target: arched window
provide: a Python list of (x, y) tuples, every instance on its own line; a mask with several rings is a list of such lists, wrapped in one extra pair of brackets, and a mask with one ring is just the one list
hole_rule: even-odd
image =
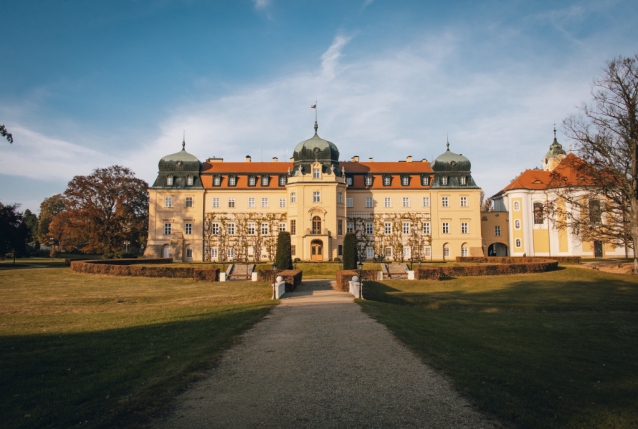
[(321, 220), (319, 216), (314, 216), (312, 219), (312, 234), (321, 234)]
[(534, 202), (533, 206), (534, 214), (534, 223), (537, 224), (542, 224), (544, 223), (544, 219), (543, 204), (540, 202)]
[(515, 241), (515, 246), (518, 248), (520, 248), (522, 243), (521, 244), (521, 239), (519, 238), (518, 237)]
[(187, 178), (187, 185), (192, 186), (193, 184), (193, 176), (189, 175)]
[(461, 249), (461, 256), (464, 257), (468, 256), (468, 250), (467, 243), (463, 243)]
[(520, 229), (521, 227), (520, 220), (516, 219), (518, 220), (515, 220), (515, 229)]

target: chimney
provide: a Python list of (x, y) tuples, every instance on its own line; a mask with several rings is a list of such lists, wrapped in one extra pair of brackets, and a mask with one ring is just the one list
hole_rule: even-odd
[(272, 162), (278, 162), (278, 158), (277, 157), (273, 157), (272, 160)]
[(219, 158), (213, 157), (211, 158), (207, 158), (206, 162), (212, 163), (215, 162), (223, 162), (223, 158)]
[(252, 156), (248, 155), (246, 157), (246, 162), (251, 162), (251, 157)]
[(406, 161), (406, 162), (410, 163), (413, 162), (413, 158), (410, 154), (410, 156), (407, 156)]
[(356, 155), (352, 157), (351, 161), (354, 162), (359, 162), (359, 157), (360, 156)]
[(369, 162), (373, 162), (373, 158), (371, 156), (369, 159)]
[(294, 157), (291, 157), (289, 161), (292, 162), (294, 162)]
[(421, 162), (426, 163), (424, 162), (428, 162), (426, 158), (423, 158)]

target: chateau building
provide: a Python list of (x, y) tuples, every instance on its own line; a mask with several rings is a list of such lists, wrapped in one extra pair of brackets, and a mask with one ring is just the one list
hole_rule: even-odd
[(483, 255), (480, 213), (480, 189), (472, 178), (470, 161), (462, 155), (453, 153), (449, 148), (431, 164), (426, 160), (417, 161), (408, 156), (404, 161), (392, 162), (360, 161), (357, 155), (349, 161), (340, 161), (338, 147), (317, 134), (318, 126), (315, 121), (315, 135), (296, 146), (290, 161), (253, 162), (249, 155), (243, 162), (227, 162), (220, 158), (209, 158), (202, 162), (185, 151), (185, 142), (180, 152), (160, 159), (158, 176), (150, 190), (149, 233), (145, 255), (155, 257), (162, 256), (187, 261), (273, 261), (279, 231), (291, 233), (293, 258), (311, 261), (328, 261), (341, 256), (345, 233), (355, 232), (359, 238), (360, 254), (369, 260), (440, 260), (463, 255)]
[[(587, 242), (582, 240), (581, 235), (570, 228), (557, 228), (553, 218), (554, 214), (546, 212), (547, 203), (555, 204), (560, 211), (575, 210), (561, 196), (561, 192), (573, 188), (575, 193), (579, 187), (586, 185), (584, 178), (579, 177), (572, 166), (579, 159), (573, 154), (567, 154), (556, 138), (556, 130), (554, 130), (554, 140), (542, 161), (543, 169), (530, 169), (523, 172), (501, 191), (492, 197), (495, 214), (501, 215), (500, 221), (507, 218), (505, 225), (508, 229), (510, 256), (571, 256), (594, 257), (625, 257), (625, 248), (600, 241)], [(483, 233), (484, 239), (493, 239), (493, 232), (486, 223)], [(590, 222), (603, 222), (604, 218), (598, 209), (598, 217)], [(591, 200), (589, 205), (601, 207), (601, 200)], [(561, 179), (559, 185), (556, 177)]]

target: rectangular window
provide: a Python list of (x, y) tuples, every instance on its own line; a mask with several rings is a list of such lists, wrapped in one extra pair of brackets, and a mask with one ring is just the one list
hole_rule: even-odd
[(403, 176), (402, 175), (401, 180), (403, 186), (408, 186), (409, 184), (409, 176)]
[(191, 235), (192, 233), (192, 223), (185, 223), (185, 234), (187, 235)]
[(347, 222), (346, 227), (346, 231), (347, 233), (351, 233), (354, 232), (354, 224), (351, 222)]
[(185, 202), (185, 206), (188, 207), (193, 207), (193, 198), (191, 197), (186, 197)]
[(221, 186), (221, 176), (217, 175), (213, 177), (213, 185), (216, 186)]
[(296, 235), (296, 220), (292, 219), (294, 220), (290, 220), (291, 234), (292, 235)]
[(463, 257), (467, 257), (468, 255), (468, 248), (466, 246), (462, 246), (461, 251), (461, 256)]
[(296, 245), (291, 245), (291, 256), (295, 256), (296, 254)]
[(227, 229), (229, 235), (234, 235), (235, 233), (235, 224), (233, 223), (229, 223)]
[(384, 176), (383, 179), (383, 185), (386, 186), (390, 186), (391, 184), (391, 177), (389, 176)]
[(404, 259), (409, 259), (411, 254), (411, 248), (407, 246), (404, 246), (403, 251), (403, 255)]
[(346, 183), (348, 186), (352, 186), (353, 184), (353, 177), (351, 176), (347, 176), (346, 179)]
[(343, 247), (342, 245), (338, 245), (338, 256), (342, 256), (343, 254)]
[(236, 186), (237, 181), (237, 177), (235, 175), (231, 175), (230, 177), (229, 175), (229, 186)]
[(211, 254), (211, 258), (217, 258), (218, 256), (218, 250), (215, 246), (215, 248), (211, 248), (210, 250)]
[(448, 183), (448, 177), (446, 176), (442, 176), (441, 179), (441, 184), (443, 185), (447, 185)]
[(279, 226), (279, 231), (282, 232), (286, 231), (286, 223), (280, 223)]
[(296, 202), (296, 193), (294, 192), (293, 191), (290, 195), (290, 200), (291, 204), (297, 203)]
[(388, 222), (384, 223), (384, 230), (385, 234), (391, 234), (392, 232), (392, 223)]
[(461, 225), (461, 233), (464, 234), (468, 234), (468, 223), (466, 222), (462, 222)]
[(496, 227), (495, 225), (494, 235), (496, 236), (500, 236), (501, 234), (501, 227), (497, 225)]
[(250, 235), (254, 235), (255, 233), (255, 224), (253, 223), (249, 223), (247, 227), (247, 234)]
[(172, 227), (171, 223), (165, 223), (164, 226), (164, 234), (166, 235), (170, 235), (172, 232)]
[(408, 222), (404, 222), (402, 225), (402, 230), (403, 234), (410, 234), (410, 223)]
[(264, 235), (268, 235), (269, 233), (269, 224), (265, 223), (262, 223), (261, 226), (261, 234)]
[(449, 257), (449, 246), (448, 248), (447, 246), (443, 248), (443, 253), (444, 257)]
[(449, 223), (447, 222), (443, 222), (442, 225), (442, 233), (445, 234), (449, 234)]
[(287, 182), (287, 177), (283, 175), (280, 175), (279, 178), (279, 185), (281, 186), (285, 186)]
[(392, 258), (392, 248), (390, 247), (386, 247), (385, 250), (385, 254), (386, 258)]
[(351, 208), (353, 207), (353, 198), (351, 197), (347, 197), (346, 200), (346, 207)]
[(442, 207), (448, 207), (449, 203), (448, 205), (448, 197), (442, 197)]
[(374, 233), (373, 224), (374, 223), (368, 222), (365, 224), (365, 228), (366, 234), (370, 235)]
[(234, 248), (228, 248), (227, 251), (227, 257), (229, 258), (233, 258), (234, 256)]
[(212, 200), (212, 204), (213, 208), (219, 208), (220, 206), (220, 199), (218, 197), (214, 197)]
[(402, 200), (402, 205), (404, 208), (409, 207), (410, 207), (409, 201), (409, 197), (403, 197)]
[(343, 204), (343, 193), (339, 192), (338, 195), (337, 202), (341, 204), (342, 202)]
[(313, 178), (317, 179), (320, 178), (320, 169), (318, 168), (313, 168)]
[(249, 197), (248, 200), (248, 207), (251, 208), (255, 208), (255, 198), (253, 197)]
[(374, 248), (372, 247), (366, 247), (366, 258), (369, 259), (374, 259)]
[(430, 205), (430, 198), (428, 197), (423, 197), (423, 207), (429, 207)]
[(533, 204), (534, 216), (534, 224), (543, 224), (544, 222), (544, 215), (543, 204), (540, 202), (534, 202)]
[(373, 182), (373, 177), (371, 175), (367, 175), (365, 178), (365, 185), (367, 186), (371, 186)]
[(461, 185), (465, 185), (466, 183), (466, 176), (461, 176), (460, 179), (460, 183)]
[(267, 208), (268, 206), (268, 198), (262, 198), (261, 201), (261, 207), (263, 208)]
[(388, 208), (391, 207), (391, 198), (389, 197), (385, 197), (384, 200), (384, 207)]
[(281, 208), (285, 208), (286, 206), (286, 198), (280, 198), (279, 203), (279, 207)]
[(423, 225), (423, 233), (429, 235), (430, 235), (431, 231), (430, 226), (430, 222), (424, 222)]
[(424, 249), (424, 256), (429, 257), (431, 257), (431, 247), (429, 246), (425, 246)]
[(172, 197), (166, 197), (165, 200), (165, 207), (169, 208), (172, 207)]
[(427, 176), (422, 176), (421, 181), (423, 186), (428, 186), (429, 184), (429, 177)]
[(261, 186), (265, 187), (269, 185), (269, 176), (267, 175), (263, 175), (261, 178)]
[(173, 177), (171, 176), (167, 176), (166, 182), (168, 187), (173, 185)]
[(338, 235), (343, 235), (343, 220), (338, 220)]
[(248, 179), (248, 185), (251, 186), (256, 186), (256, 176), (251, 175)]
[(371, 197), (366, 197), (366, 208), (373, 208), (373, 198)]
[(467, 197), (460, 197), (460, 203), (461, 207), (466, 207), (468, 206), (467, 201)]
[(229, 198), (228, 201), (228, 208), (234, 208), (235, 206), (235, 199), (233, 198)]
[(216, 235), (218, 235), (220, 231), (220, 225), (217, 223), (212, 223), (211, 226), (211, 234)]
[(313, 202), (318, 202), (322, 201), (320, 199), (320, 192), (313, 192)]

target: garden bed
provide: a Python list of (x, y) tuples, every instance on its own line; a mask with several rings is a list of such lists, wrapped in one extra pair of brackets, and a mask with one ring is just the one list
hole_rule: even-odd
[[(174, 267), (163, 265), (171, 262), (171, 259), (119, 259), (117, 260), (92, 260), (72, 261), (70, 267), (72, 271), (91, 274), (100, 274), (118, 276), (158, 277), (169, 278), (191, 278), (195, 280), (215, 282), (219, 280), (219, 268)], [(155, 267), (151, 264), (159, 264)]]

